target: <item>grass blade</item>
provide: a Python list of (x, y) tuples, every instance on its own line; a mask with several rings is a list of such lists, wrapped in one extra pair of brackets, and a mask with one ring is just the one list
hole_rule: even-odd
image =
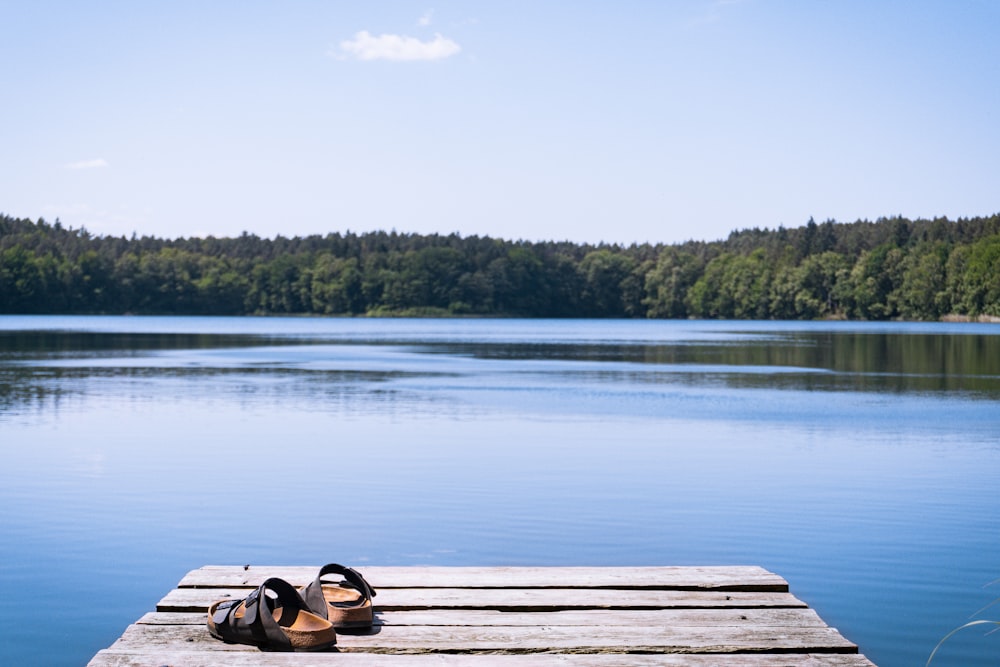
[(975, 620), (962, 625), (948, 633), (945, 637), (940, 640), (931, 653), (924, 667), (929, 667), (935, 655), (942, 645), (951, 637), (960, 631), (967, 628), (978, 625), (995, 625), (1000, 627), (1000, 621), (984, 620)]

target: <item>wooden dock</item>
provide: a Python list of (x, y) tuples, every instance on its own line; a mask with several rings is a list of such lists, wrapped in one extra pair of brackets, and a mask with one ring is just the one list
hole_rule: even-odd
[(342, 665), (389, 667), (457, 666), (536, 667), (544, 665), (603, 667), (706, 667), (719, 664), (743, 667), (875, 667), (855, 646), (790, 593), (786, 580), (759, 567), (361, 567), (357, 568), (377, 590), (375, 627), (367, 634), (339, 634), (336, 650), (322, 653), (275, 653), (213, 639), (205, 628), (207, 607), (221, 598), (243, 598), (269, 576), (278, 576), (299, 587), (314, 579), (319, 567), (208, 566), (192, 571), (148, 613), (137, 621), (110, 647), (97, 653), (87, 667), (208, 667), (213, 665), (314, 667)]

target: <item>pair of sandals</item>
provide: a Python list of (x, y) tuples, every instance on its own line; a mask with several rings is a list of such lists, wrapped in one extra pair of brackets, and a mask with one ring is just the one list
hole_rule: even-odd
[[(208, 629), (213, 636), (226, 642), (255, 645), (263, 649), (279, 651), (319, 651), (328, 649), (336, 645), (336, 630), (371, 630), (373, 623), (372, 597), (377, 593), (360, 574), (351, 568), (331, 563), (322, 567), (314, 581), (299, 590), (281, 578), (269, 578), (247, 597), (241, 600), (223, 600), (215, 603), (208, 609)], [(342, 580), (334, 584), (321, 580), (329, 574), (341, 574)]]

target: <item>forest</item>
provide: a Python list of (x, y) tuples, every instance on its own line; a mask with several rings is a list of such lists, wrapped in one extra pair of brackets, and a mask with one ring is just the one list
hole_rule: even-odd
[(951, 317), (975, 319), (1000, 317), (1000, 213), (989, 217), (919, 220), (897, 217), (847, 223), (810, 221), (798, 228), (734, 230), (725, 240), (673, 244), (591, 245), (568, 242), (526, 242), (476, 236), (426, 235), (379, 231), (265, 239), (246, 232), (235, 238), (106, 237), (53, 222), (0, 216), (0, 314), (172, 314), (201, 315), (458, 316), (586, 318), (633, 318), (934, 320)]

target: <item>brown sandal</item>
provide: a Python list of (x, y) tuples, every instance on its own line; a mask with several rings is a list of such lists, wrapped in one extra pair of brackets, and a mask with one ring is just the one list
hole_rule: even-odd
[[(214, 603), (208, 610), (208, 629), (213, 636), (226, 642), (255, 645), (263, 649), (279, 651), (318, 651), (328, 649), (336, 644), (336, 631), (329, 621), (310, 611), (296, 589), (284, 580), (270, 577), (244, 600), (224, 600)], [(267, 591), (273, 592), (277, 597), (268, 596)]]
[[(372, 598), (377, 594), (360, 573), (351, 568), (331, 563), (322, 567), (315, 580), (302, 589), (301, 594), (309, 610), (320, 617), (325, 618), (337, 629), (351, 629), (370, 630), (373, 624), (373, 613)], [(325, 583), (321, 580), (326, 574), (340, 574), (343, 578), (339, 583)]]

